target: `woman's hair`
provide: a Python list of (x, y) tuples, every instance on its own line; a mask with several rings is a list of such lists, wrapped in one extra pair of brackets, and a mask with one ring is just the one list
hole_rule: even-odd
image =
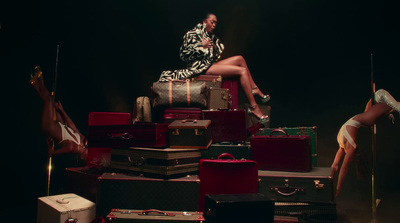
[(358, 151), (356, 150), (355, 158), (354, 159), (356, 170), (356, 171), (358, 178), (363, 179), (364, 179), (369, 172), (369, 165), (368, 158), (366, 154)]
[(204, 18), (203, 19), (203, 20), (208, 19), (210, 15), (215, 15), (215, 13), (209, 12), (207, 13), (206, 13)]

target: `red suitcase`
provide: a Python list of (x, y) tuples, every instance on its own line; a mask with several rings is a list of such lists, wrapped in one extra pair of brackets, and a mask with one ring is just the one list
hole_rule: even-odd
[[(88, 116), (88, 126), (111, 125), (126, 125), (132, 123), (132, 118), (130, 113), (108, 112), (90, 112)], [(86, 166), (91, 167), (98, 168), (109, 167), (110, 163), (111, 155), (111, 147), (89, 147), (86, 162)]]
[(99, 147), (101, 146), (123, 148), (132, 147), (159, 148), (164, 148), (168, 146), (168, 124), (156, 123), (135, 123), (128, 125), (120, 125), (98, 126), (89, 126), (88, 131), (88, 147)]
[[(311, 137), (304, 135), (290, 135), (282, 129), (276, 129), (271, 131), (270, 135), (262, 136), (253, 136), (250, 140), (252, 151), (252, 159), (258, 162), (259, 168), (261, 170), (283, 171), (304, 172), (309, 172), (312, 167), (311, 144)], [(280, 132), (286, 135), (272, 135), (276, 132)]]
[(207, 120), (211, 120), (212, 138), (213, 143), (220, 142), (242, 142), (247, 140), (246, 117), (245, 110), (202, 110), (202, 119)]
[[(258, 193), (258, 166), (256, 161), (243, 159), (237, 160), (231, 155), (226, 153), (220, 155), (217, 159), (200, 159), (200, 173), (199, 171), (200, 184), (199, 211), (203, 211), (204, 207), (205, 196), (208, 194), (237, 194)], [(231, 159), (221, 159), (227, 157)]]
[(224, 88), (229, 89), (231, 100), (231, 109), (238, 109), (238, 105), (239, 89), (239, 79), (237, 78), (224, 78), (222, 82), (222, 88)]
[(172, 108), (168, 108), (164, 109), (163, 116), (163, 123), (165, 123), (169, 124), (176, 120), (193, 119), (200, 120), (201, 118), (201, 108), (197, 108), (193, 107), (189, 108), (185, 108), (171, 107)]

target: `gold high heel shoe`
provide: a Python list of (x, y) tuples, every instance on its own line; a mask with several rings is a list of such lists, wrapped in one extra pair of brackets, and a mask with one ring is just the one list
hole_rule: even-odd
[[(263, 103), (267, 103), (270, 99), (270, 95), (266, 94), (268, 95), (259, 96), (261, 97), (261, 102)], [(254, 97), (256, 95), (256, 91), (255, 90), (259, 88), (257, 87), (252, 88), (252, 91), (251, 91)]]
[(32, 70), (30, 77), (30, 84), (33, 85), (36, 83), (37, 83), (38, 80), (42, 79), (42, 71), (40, 67), (41, 66), (35, 66)]
[(260, 117), (256, 116), (253, 112), (258, 105), (256, 104), (254, 105), (246, 105), (247, 109), (247, 113), (252, 115), (256, 118), (258, 119), (258, 123), (263, 125), (270, 121), (270, 119), (268, 115), (263, 115)]

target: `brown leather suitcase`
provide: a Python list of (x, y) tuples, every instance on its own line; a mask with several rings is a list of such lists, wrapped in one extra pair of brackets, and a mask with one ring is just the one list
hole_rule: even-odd
[(87, 136), (88, 142), (88, 147), (120, 147), (124, 148), (133, 147), (164, 148), (168, 146), (168, 124), (158, 123), (136, 123), (128, 125), (90, 126), (88, 128), (88, 132)]
[(229, 104), (230, 100), (229, 89), (220, 88), (210, 87), (207, 91), (207, 105), (209, 110), (227, 109), (230, 107)]
[[(252, 151), (252, 159), (258, 162), (259, 168), (261, 170), (286, 171), (303, 172), (309, 172), (312, 167), (311, 144), (311, 140), (310, 136), (300, 135), (290, 135), (282, 129), (276, 129), (269, 134), (271, 135), (261, 136), (254, 136), (250, 139)], [(283, 133), (285, 135), (274, 135), (275, 132)]]
[(200, 159), (200, 186), (199, 209), (201, 212), (204, 208), (205, 196), (208, 194), (235, 194), (258, 193), (258, 171), (257, 162), (252, 160), (236, 159), (230, 154), (225, 153), (220, 155), (217, 159)]
[(212, 137), (211, 120), (196, 120), (188, 119), (186, 120), (176, 120), (168, 125), (169, 131), (169, 138), (170, 148), (188, 148), (203, 149), (207, 149), (211, 145), (212, 141)]
[(212, 140), (215, 144), (215, 142), (243, 142), (247, 140), (246, 117), (245, 110), (202, 110), (202, 119), (207, 120), (211, 120), (212, 136)]
[(111, 168), (145, 175), (144, 176), (163, 178), (170, 178), (188, 174), (198, 174), (199, 166), (199, 162), (201, 155), (200, 149), (175, 149), (169, 148), (161, 149), (147, 148), (132, 147), (128, 148), (113, 148), (111, 152)]
[(141, 210), (116, 209), (112, 209), (110, 213), (109, 213), (107, 217), (108, 221), (113, 223), (124, 222), (139, 222), (143, 223), (147, 222), (151, 223), (158, 222), (177, 222), (188, 223), (190, 222), (201, 223), (205, 221), (202, 212), (197, 212), (167, 211), (163, 211), (155, 209)]

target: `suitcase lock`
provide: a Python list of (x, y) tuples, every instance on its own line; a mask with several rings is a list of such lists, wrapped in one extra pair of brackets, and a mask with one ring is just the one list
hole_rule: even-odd
[(324, 184), (320, 184), (320, 180), (314, 180), (315, 185), (316, 189), (324, 189)]

